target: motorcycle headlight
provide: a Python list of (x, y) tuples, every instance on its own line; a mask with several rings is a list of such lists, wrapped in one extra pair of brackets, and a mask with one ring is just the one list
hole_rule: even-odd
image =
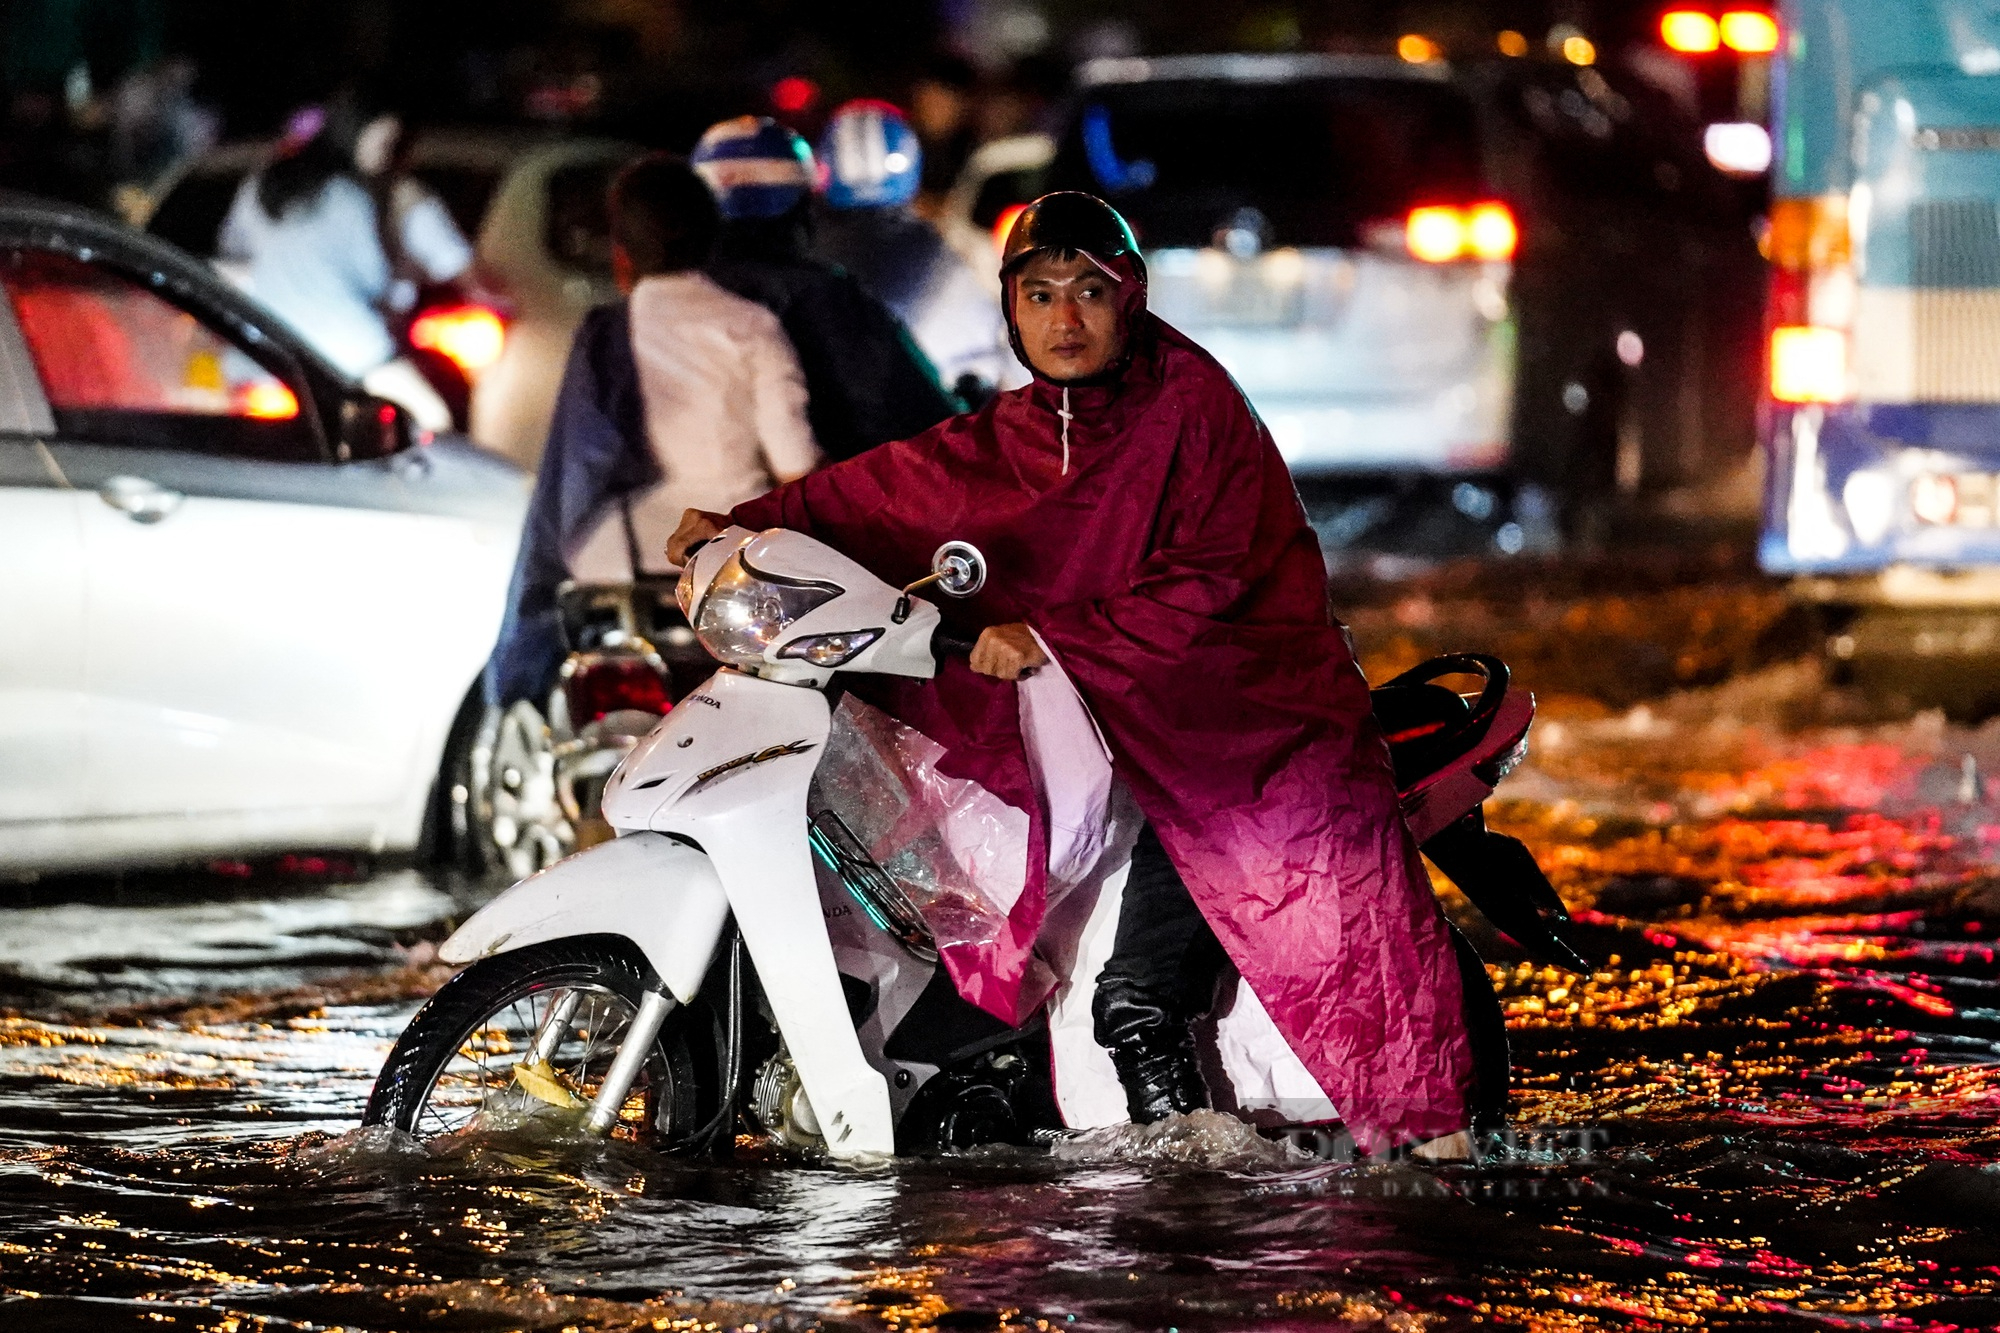
[(787, 642), (778, 652), (778, 658), (802, 660), (821, 668), (836, 668), (846, 664), (882, 636), (883, 628), (807, 636)]
[(691, 556), (685, 562), (676, 584), (676, 599), (683, 616), (692, 622), (695, 610), (693, 603), (696, 585), (695, 581), (694, 560)]
[(720, 662), (749, 669), (764, 662), (770, 646), (784, 635), (787, 628), (813, 610), (843, 593), (844, 589), (832, 583), (793, 579), (761, 573), (750, 567), (740, 551), (730, 557), (712, 581), (694, 619), (695, 634), (704, 648)]

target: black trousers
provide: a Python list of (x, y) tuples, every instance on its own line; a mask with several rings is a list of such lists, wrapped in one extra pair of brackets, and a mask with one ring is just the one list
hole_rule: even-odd
[(1094, 1038), (1108, 1049), (1159, 1033), (1173, 1037), (1183, 1036), (1193, 1019), (1207, 1012), (1212, 1005), (1216, 980), (1227, 957), (1149, 823), (1142, 831), (1134, 850), (1110, 958), (1100, 976), (1093, 1002)]

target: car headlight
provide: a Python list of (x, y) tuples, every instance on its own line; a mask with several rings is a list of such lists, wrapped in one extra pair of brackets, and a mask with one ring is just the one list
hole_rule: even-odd
[(840, 586), (825, 582), (793, 579), (761, 573), (750, 567), (739, 550), (729, 558), (714, 578), (693, 619), (696, 636), (704, 648), (720, 662), (749, 669), (765, 662), (768, 650), (793, 623), (844, 592)]

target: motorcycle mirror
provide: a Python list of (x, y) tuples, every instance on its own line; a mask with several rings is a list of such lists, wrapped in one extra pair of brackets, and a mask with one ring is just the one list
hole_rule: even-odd
[(969, 543), (962, 541), (949, 541), (939, 547), (933, 558), (932, 576), (941, 592), (954, 597), (969, 597), (982, 589), (987, 577), (986, 563), (981, 552)]
[(932, 573), (904, 587), (891, 617), (895, 624), (905, 623), (912, 609), (911, 594), (934, 584), (941, 592), (953, 597), (969, 597), (983, 588), (986, 578), (986, 567), (982, 553), (975, 547), (963, 541), (950, 541), (939, 547), (933, 558)]

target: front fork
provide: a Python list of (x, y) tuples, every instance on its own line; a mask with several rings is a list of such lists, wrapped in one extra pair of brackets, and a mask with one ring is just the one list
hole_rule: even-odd
[[(622, 1109), (664, 1023), (679, 1003), (663, 986), (656, 985), (644, 991), (639, 1008), (582, 1124), (586, 1132), (606, 1136), (617, 1122)], [(731, 929), (727, 946), (729, 991), (724, 1063), (715, 1118), (692, 1135), (693, 1141), (707, 1141), (729, 1124), (735, 1107), (740, 1081), (743, 988), (741, 935)], [(552, 1005), (535, 1036), (531, 1061), (542, 1068), (560, 1045), (580, 997), (577, 991), (568, 991)]]
[(650, 1054), (661, 1027), (677, 1002), (671, 995), (660, 989), (645, 991), (635, 1016), (627, 1030), (624, 1041), (607, 1074), (584, 1122), (586, 1131), (600, 1136), (608, 1133), (615, 1123), (639, 1071)]

